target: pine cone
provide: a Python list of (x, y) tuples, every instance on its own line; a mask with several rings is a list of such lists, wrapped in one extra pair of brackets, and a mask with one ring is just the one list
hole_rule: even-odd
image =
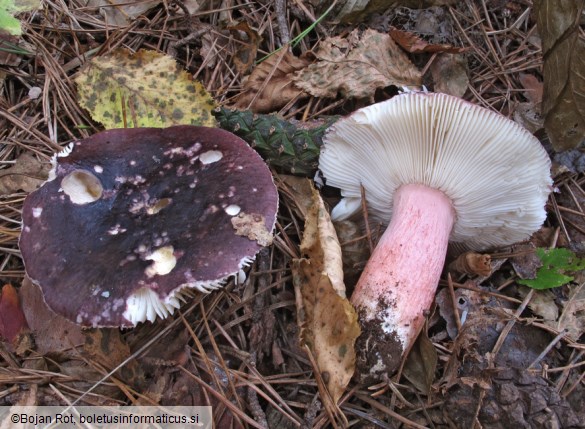
[(318, 168), (318, 160), (323, 136), (327, 128), (336, 121), (337, 117), (307, 122), (303, 122), (294, 120), (290, 121), (284, 119), (275, 114), (255, 114), (250, 111), (242, 111), (220, 107), (214, 111), (214, 115), (219, 122), (220, 127), (237, 135), (246, 141), (259, 152), (269, 165), (285, 173), (312, 177)]

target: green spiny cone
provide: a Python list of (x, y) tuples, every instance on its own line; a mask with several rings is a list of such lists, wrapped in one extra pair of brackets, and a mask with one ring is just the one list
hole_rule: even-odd
[(317, 169), (320, 150), (323, 136), (326, 130), (337, 118), (330, 118), (324, 121), (314, 121), (305, 123), (298, 121), (288, 121), (274, 114), (255, 114), (250, 111), (242, 111), (219, 107), (213, 113), (222, 128), (236, 134), (247, 142), (258, 151), (268, 164), (287, 173), (306, 176), (313, 176)]

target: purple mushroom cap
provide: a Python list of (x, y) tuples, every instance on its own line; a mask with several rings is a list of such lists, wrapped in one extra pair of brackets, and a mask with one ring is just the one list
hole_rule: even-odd
[(27, 274), (43, 291), (46, 303), (54, 311), (79, 324), (90, 326), (132, 326), (142, 321), (166, 316), (180, 305), (181, 289), (188, 287), (207, 292), (222, 285), (225, 280), (250, 263), (260, 249), (270, 243), (276, 219), (278, 195), (271, 173), (261, 157), (241, 139), (222, 129), (190, 126), (178, 126), (165, 129), (146, 128), (109, 130), (73, 143), (71, 147), (58, 155), (49, 179), (41, 188), (31, 193), (24, 202), (22, 235), (19, 243)]

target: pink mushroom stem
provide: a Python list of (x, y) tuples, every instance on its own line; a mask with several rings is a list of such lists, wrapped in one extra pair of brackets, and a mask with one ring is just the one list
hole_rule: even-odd
[(451, 200), (441, 191), (422, 185), (409, 184), (401, 186), (395, 193), (392, 220), (377, 245), (360, 278), (351, 299), (358, 312), (362, 327), (362, 335), (358, 343), (368, 354), (368, 363), (376, 370), (391, 371), (397, 368), (401, 361), (402, 355), (409, 350), (424, 324), (425, 313), (431, 306), (445, 260), (449, 237), (455, 221), (455, 213)]

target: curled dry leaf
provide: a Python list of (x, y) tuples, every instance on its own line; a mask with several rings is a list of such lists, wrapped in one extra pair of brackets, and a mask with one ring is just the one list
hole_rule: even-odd
[[(328, 213), (318, 192), (313, 189), (312, 194), (313, 203), (307, 216), (301, 250), (306, 257), (293, 261), (293, 281), (297, 298), (297, 307), (301, 344), (308, 347), (315, 357), (319, 371), (324, 380), (334, 406), (338, 401), (354, 373), (355, 361), (354, 343), (360, 332), (355, 310), (346, 297), (343, 276), (341, 249)], [(322, 399), (329, 397), (322, 392)]]
[(18, 157), (14, 165), (8, 168), (0, 170), (0, 195), (7, 195), (18, 191), (31, 192), (38, 188), (47, 178), (50, 167), (50, 163), (43, 163), (29, 152), (25, 152)]
[(577, 147), (585, 137), (585, 41), (580, 35), (579, 22), (583, 7), (583, 2), (571, 0), (535, 0), (534, 4), (537, 16), (537, 26), (542, 40), (544, 88), (542, 110), (545, 128), (553, 146), (558, 151), (565, 150)]
[(144, 368), (134, 359), (125, 362), (132, 353), (130, 347), (119, 329), (111, 328), (93, 328), (85, 331), (85, 343), (83, 349), (86, 356), (108, 370), (116, 369), (123, 361), (125, 363), (123, 368), (116, 373), (115, 375), (131, 386), (140, 387), (144, 382)]
[(435, 372), (438, 360), (438, 354), (432, 342), (428, 337), (426, 333), (421, 333), (413, 345), (404, 364), (403, 373), (404, 377), (408, 380), (421, 392), (426, 395), (430, 393), (432, 384), (435, 377)]
[(345, 38), (337, 37), (328, 38), (321, 42), (315, 54), (318, 61), (302, 70), (295, 75), (295, 84), (312, 95), (318, 97), (335, 98), (338, 94), (346, 98), (363, 98), (373, 100), (376, 89), (392, 85), (408, 87), (417, 87), (421, 85), (421, 75), (419, 71), (410, 61), (407, 56), (388, 35), (369, 29), (360, 36), (357, 29)]
[[(393, 9), (401, 7), (412, 9), (422, 9), (437, 6), (442, 6), (455, 3), (455, 0), (387, 0), (383, 1), (379, 0), (341, 0), (336, 2), (336, 6), (333, 11), (334, 20), (346, 23), (363, 23), (367, 21), (370, 16), (376, 13), (381, 14), (391, 8)], [(330, 6), (332, 1), (314, 0), (310, 2), (319, 6), (321, 11)]]
[(357, 223), (351, 220), (341, 220), (334, 223), (335, 229), (341, 245), (343, 258), (344, 278), (347, 285), (356, 285), (360, 275), (363, 270), (370, 255), (370, 250), (362, 229)]
[(529, 101), (519, 103), (514, 110), (514, 120), (534, 134), (544, 127), (544, 120), (541, 114), (542, 107), (543, 87), (543, 82), (534, 75), (525, 73), (519, 73), (518, 78), (520, 83), (524, 89), (523, 95)]
[(543, 118), (541, 114), (541, 105), (536, 106), (528, 101), (524, 103), (519, 103), (516, 107), (514, 111), (513, 117), (514, 121), (521, 125), (533, 134), (544, 127), (544, 122)]
[[(237, 45), (237, 49), (233, 57), (233, 61), (239, 73), (245, 74), (250, 70), (254, 63), (259, 45), (262, 39), (256, 31), (250, 28), (247, 22), (243, 21), (233, 26), (227, 28), (238, 41)], [(244, 37), (240, 34), (245, 34), (245, 37)]]
[(492, 273), (491, 264), (491, 256), (488, 254), (481, 254), (473, 252), (467, 252), (459, 256), (454, 261), (449, 264), (449, 270), (470, 275), (488, 276)]
[(17, 290), (11, 284), (6, 284), (1, 288), (0, 297), (0, 338), (12, 342), (22, 330), (28, 327), (26, 319), (21, 307)]
[[(545, 323), (553, 326), (555, 325), (559, 315), (559, 309), (556, 303), (556, 296), (551, 290), (542, 290), (533, 294), (528, 306), (533, 313), (543, 319)], [(523, 299), (527, 296), (531, 289), (527, 287), (518, 287), (518, 296)]]
[(405, 50), (411, 53), (438, 53), (442, 52), (449, 53), (461, 53), (469, 50), (469, 48), (457, 47), (447, 44), (435, 44), (427, 42), (414, 33), (397, 29), (398, 28), (391, 27), (389, 33), (393, 40)]
[(311, 181), (305, 177), (301, 177), (281, 174), (277, 176), (279, 192), (289, 203), (288, 205), (293, 209), (300, 218), (306, 219), (310, 210), (313, 205), (313, 186)]
[(518, 77), (520, 82), (522, 86), (525, 90), (523, 93), (527, 100), (535, 105), (539, 105), (542, 101), (543, 95), (543, 85), (542, 81), (535, 76), (530, 74), (524, 73), (519, 73)]
[(153, 51), (141, 50), (133, 54), (125, 49), (120, 49), (110, 54), (94, 58), (75, 80), (78, 87), (78, 96), (80, 104), (89, 111), (93, 119), (103, 124), (107, 129), (118, 128), (149, 127), (166, 127), (174, 125), (192, 125), (215, 126), (215, 121), (211, 113), (215, 106), (213, 100), (200, 83), (192, 80), (187, 72), (181, 68), (172, 57)]
[(542, 266), (542, 262), (539, 257), (535, 253), (536, 247), (531, 242), (526, 244), (520, 244), (512, 246), (512, 253), (513, 255), (510, 259), (511, 264), (520, 279), (532, 279), (536, 278), (538, 269)]
[(239, 109), (250, 110), (257, 112), (269, 112), (277, 110), (282, 107), (295, 98), (299, 97), (303, 98), (307, 96), (304, 92), (293, 84), (293, 76), (295, 72), (304, 68), (310, 63), (306, 58), (299, 58), (284, 49), (282, 52), (276, 53), (258, 65), (252, 72), (244, 84), (243, 90), (240, 95), (236, 98), (235, 107)]
[(440, 92), (459, 97), (463, 96), (468, 88), (469, 82), (467, 63), (464, 57), (460, 55), (448, 53), (440, 53), (432, 63), (430, 69), (433, 79), (435, 92)]
[(585, 282), (578, 285), (569, 285), (569, 299), (563, 303), (563, 308), (558, 321), (550, 322), (545, 322), (560, 331), (564, 329), (572, 340), (577, 341), (585, 332)]
[[(52, 353), (64, 353), (64, 351), (85, 343), (85, 337), (80, 326), (51, 311), (46, 304), (44, 300), (43, 295), (39, 287), (33, 284), (27, 276), (23, 281), (20, 291), (23, 311), (27, 319), (32, 334), (35, 341), (36, 351), (41, 355)], [(72, 355), (78, 352), (71, 352)]]
[(159, 4), (162, 0), (157, 0), (135, 1), (129, 2), (126, 0), (89, 0), (86, 5), (98, 9), (100, 13), (104, 18), (109, 26), (125, 26), (134, 20), (138, 17)]

